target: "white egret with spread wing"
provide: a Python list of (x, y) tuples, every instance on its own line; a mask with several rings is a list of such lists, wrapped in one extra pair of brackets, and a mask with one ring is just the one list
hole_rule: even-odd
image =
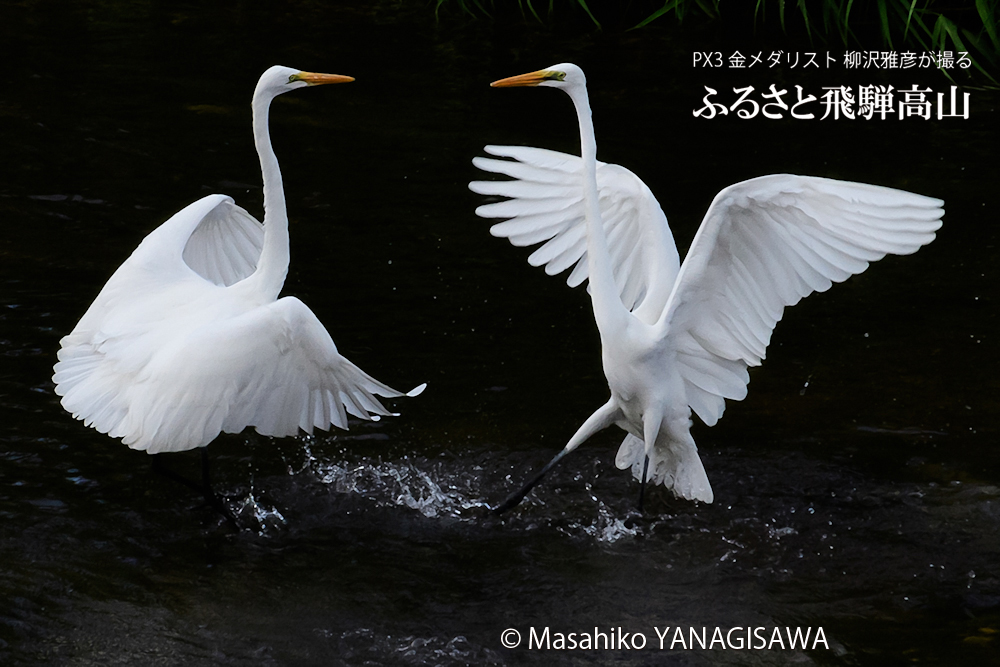
[[(348, 414), (365, 420), (391, 414), (377, 398), (404, 395), (371, 377), (340, 354), (325, 327), (305, 304), (295, 297), (278, 298), (289, 268), (288, 220), (281, 175), (269, 136), (268, 117), (271, 101), (278, 95), (303, 87), (354, 81), (351, 77), (305, 72), (276, 65), (262, 74), (252, 98), (253, 132), (262, 172), (265, 215), (263, 225), (225, 195), (209, 195), (187, 206), (148, 235), (108, 281), (72, 332), (62, 339), (53, 379), (64, 408), (86, 424), (134, 448), (153, 454), (205, 447), (222, 432), (237, 433), (250, 426), (265, 436), (288, 436), (333, 426), (348, 428)], [(425, 386), (421, 385), (405, 395), (416, 396)]]
[(887, 254), (910, 254), (933, 240), (944, 213), (941, 200), (883, 187), (813, 177), (779, 174), (754, 178), (725, 188), (714, 198), (682, 264), (664, 214), (648, 187), (625, 167), (597, 162), (595, 136), (584, 73), (578, 66), (566, 63), (492, 83), (493, 87), (534, 86), (559, 88), (569, 95), (577, 112), (581, 141), (581, 157), (530, 147), (486, 146), (486, 153), (505, 159), (475, 158), (474, 164), (485, 171), (510, 176), (514, 180), (474, 181), (469, 187), (477, 193), (510, 198), (478, 207), (480, 217), (506, 219), (491, 228), (491, 233), (521, 247), (545, 242), (528, 260), (553, 275), (573, 267), (566, 282), (573, 287), (587, 280), (601, 342), (603, 367), (612, 396), (587, 419), (565, 446), (535, 477), (496, 509), (502, 512), (516, 505), (553, 465), (596, 432), (615, 423), (627, 432), (615, 460), (620, 469), (630, 468), (637, 479), (662, 484), (681, 498), (712, 503), (714, 494), (690, 431), (692, 410), (710, 427), (722, 416), (726, 399), (741, 400), (747, 395), (748, 367), (760, 365), (774, 328), (787, 306), (860, 272)]

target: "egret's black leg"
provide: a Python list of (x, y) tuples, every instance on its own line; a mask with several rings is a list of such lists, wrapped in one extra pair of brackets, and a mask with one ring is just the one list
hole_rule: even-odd
[(211, 480), (209, 459), (206, 446), (201, 448), (202, 472), (202, 491), (207, 502), (224, 516), (233, 526), (238, 528), (235, 516), (218, 495), (213, 491)]
[(622, 415), (613, 398), (596, 411), (583, 423), (564, 448), (550, 461), (523, 487), (518, 491), (511, 495), (493, 511), (497, 514), (502, 514), (520, 503), (528, 492), (537, 485), (548, 471), (553, 467), (567, 454), (575, 449), (593, 434), (614, 423)]
[(206, 448), (201, 448), (202, 466), (202, 483), (200, 484), (166, 467), (163, 463), (162, 454), (153, 454), (152, 466), (154, 471), (184, 485), (201, 494), (209, 505), (221, 514), (234, 526), (238, 527), (235, 517), (218, 495), (213, 490), (211, 484), (209, 462)]
[(184, 485), (200, 493), (203, 493), (203, 486), (166, 467), (163, 461), (163, 454), (154, 454), (152, 457), (152, 468), (155, 472)]
[(509, 496), (506, 500), (493, 510), (495, 514), (501, 514), (511, 509), (520, 503), (523, 499), (542, 479), (548, 471), (552, 468), (571, 450), (563, 449), (551, 460), (524, 486), (519, 490)]
[(201, 449), (202, 475), (202, 480), (203, 488), (209, 489), (211, 488), (210, 469), (209, 459), (207, 455), (207, 448), (203, 447)]
[(638, 512), (641, 514), (643, 510), (644, 493), (649, 463), (649, 456), (645, 455), (642, 477), (640, 484), (640, 490), (638, 502)]

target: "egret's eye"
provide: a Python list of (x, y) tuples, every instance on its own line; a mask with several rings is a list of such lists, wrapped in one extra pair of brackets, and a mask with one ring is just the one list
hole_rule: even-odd
[(298, 80), (298, 76), (297, 74), (293, 74), (289, 76), (288, 82), (289, 84), (293, 83)]
[(566, 77), (566, 73), (559, 71), (551, 71), (547, 78), (552, 79), (559, 81), (564, 81)]

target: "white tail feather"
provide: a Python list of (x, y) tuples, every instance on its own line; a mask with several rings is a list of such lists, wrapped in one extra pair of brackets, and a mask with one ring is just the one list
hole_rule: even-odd
[[(667, 441), (662, 431), (656, 446), (652, 448), (647, 476), (647, 481), (653, 484), (661, 484), (672, 491), (676, 496), (689, 500), (699, 500), (711, 504), (714, 499), (714, 494), (693, 440), (688, 436), (689, 442)], [(630, 434), (623, 440), (616, 457), (616, 466), (620, 469), (626, 469), (630, 467), (635, 478), (641, 480), (645, 462), (646, 449), (643, 440)]]

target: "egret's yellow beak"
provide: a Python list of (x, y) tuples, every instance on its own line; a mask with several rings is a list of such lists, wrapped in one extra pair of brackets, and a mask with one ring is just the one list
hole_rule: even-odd
[(296, 81), (302, 81), (310, 85), (319, 85), (351, 82), (355, 80), (353, 77), (333, 74), (329, 74), (308, 72), (301, 72), (291, 76), (291, 80)]
[(502, 79), (491, 83), (491, 87), (507, 87), (530, 86), (536, 86), (547, 80), (563, 81), (567, 75), (563, 72), (552, 70), (539, 70), (537, 71), (515, 76)]

